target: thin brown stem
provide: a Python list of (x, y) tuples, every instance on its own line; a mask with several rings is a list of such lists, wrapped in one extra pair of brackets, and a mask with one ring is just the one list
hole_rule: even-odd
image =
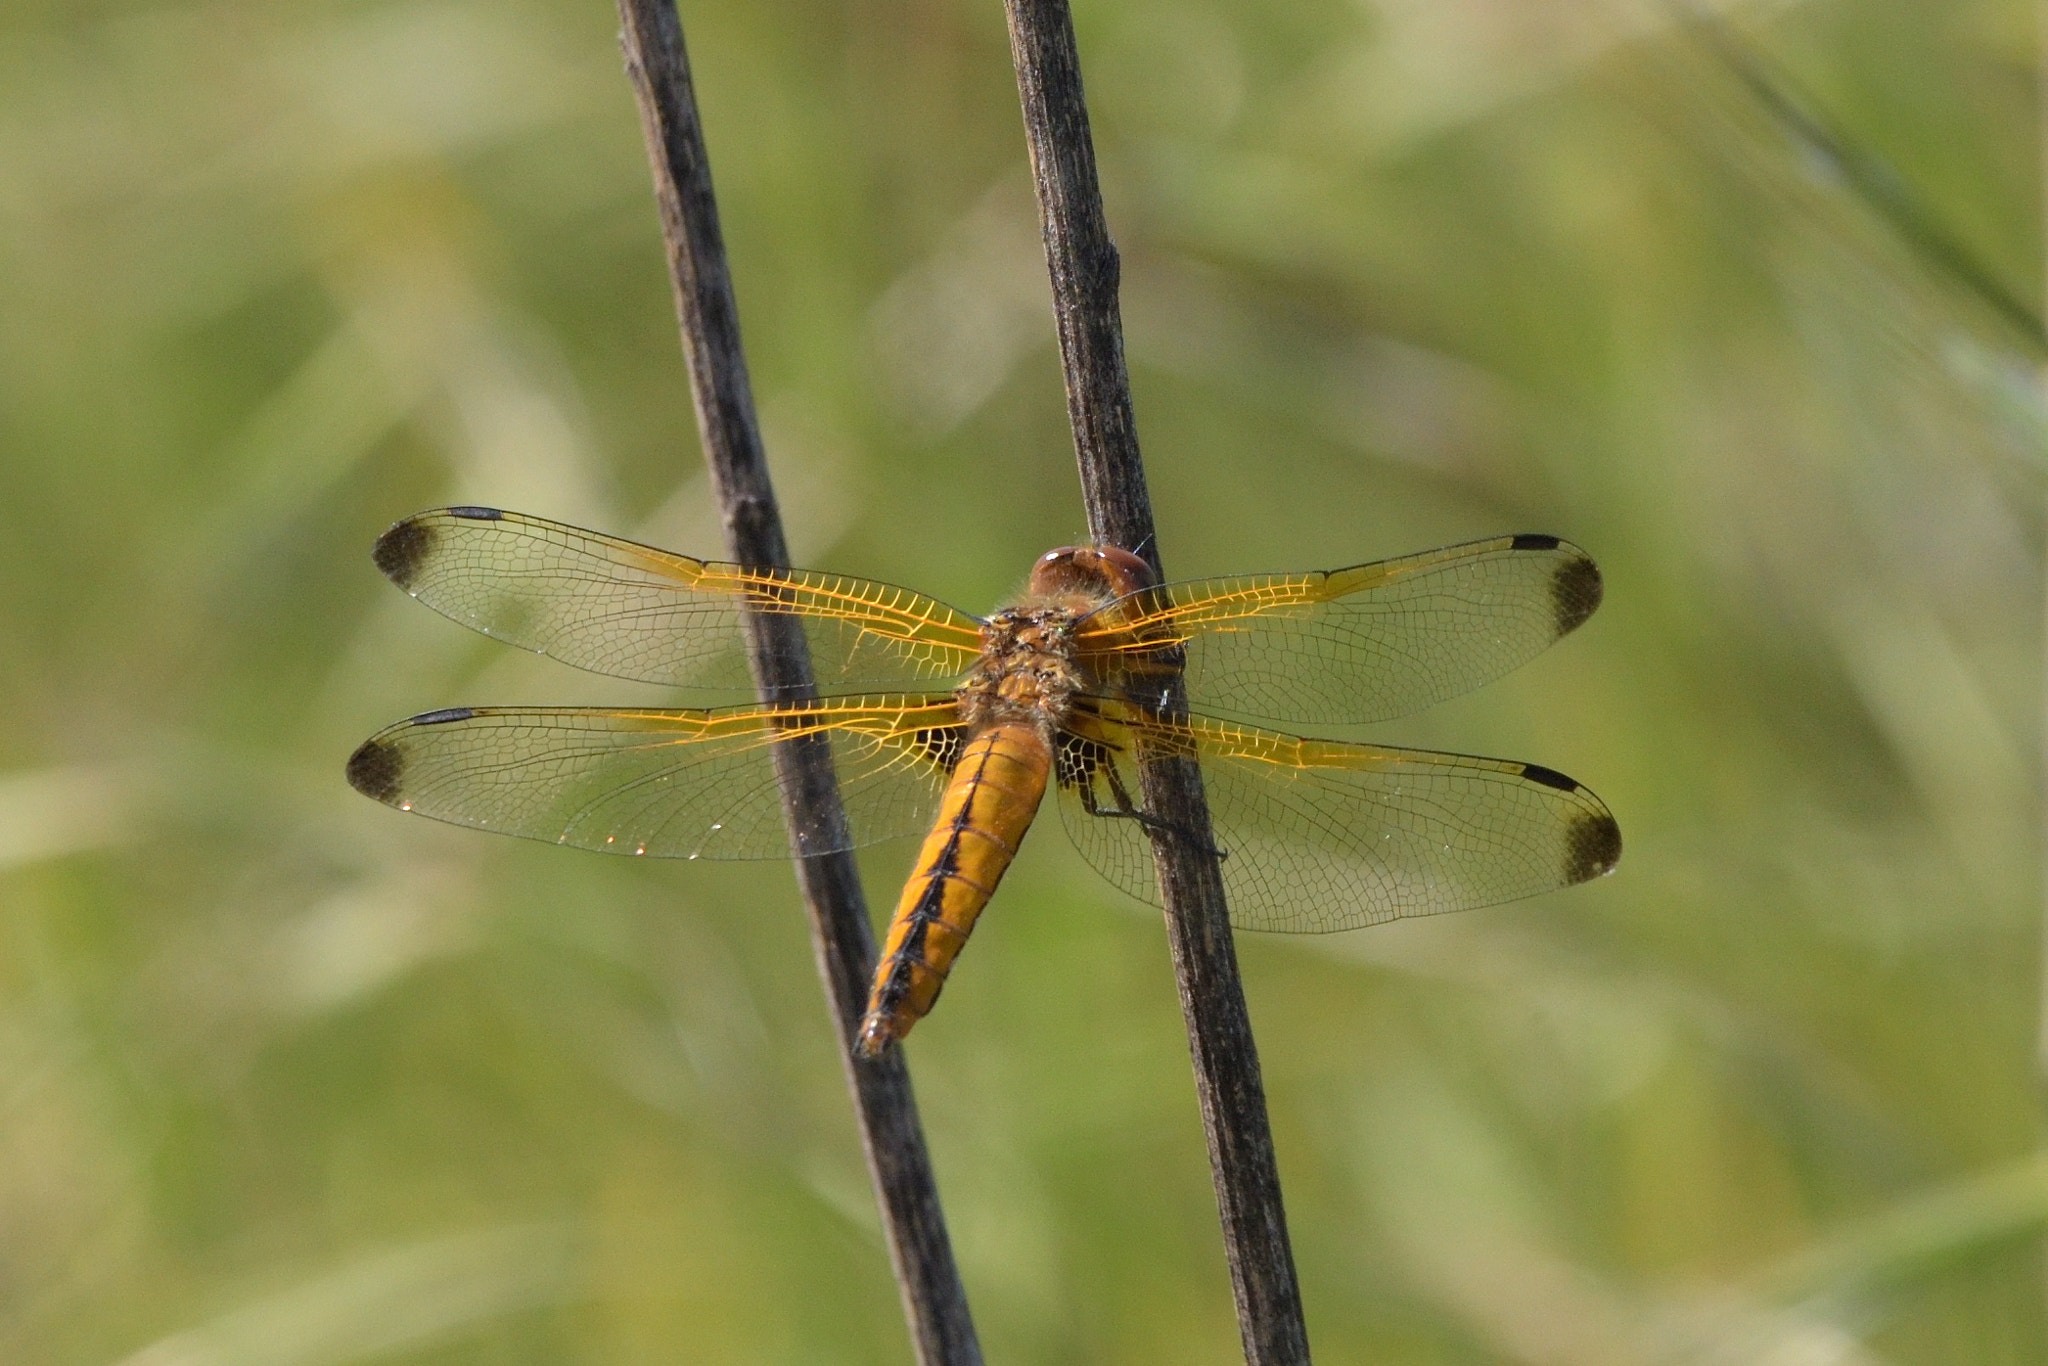
[[(2044, 1089), (2048, 1089), (2048, 905), (2044, 905), (2042, 942), (2040, 951), (2037, 1011), (2036, 1068)], [(2048, 155), (2048, 63), (2037, 69), (2037, 96), (2041, 120), (2042, 151)], [(2037, 42), (2048, 45), (2048, 0), (2042, 0), (2036, 5)], [(2041, 231), (2048, 237), (2048, 162), (2043, 162), (2042, 172)], [(2048, 781), (2048, 730), (2044, 730), (2043, 749), (2040, 755), (2044, 781)], [(2037, 382), (2048, 390), (2048, 368), (2037, 374)], [(2044, 866), (2041, 874), (2044, 896), (2048, 896), (2048, 866)], [(2048, 828), (2043, 828), (2042, 853), (2048, 857)], [(2044, 685), (2048, 685), (2048, 659), (2043, 659)], [(2048, 1259), (2048, 1244), (2044, 1244), (2036, 1254)], [(2048, 806), (2036, 818), (2048, 823)], [(2048, 622), (2044, 622), (2044, 640), (2048, 640)], [(2048, 1264), (2043, 1264), (2038, 1270), (2048, 1274)], [(2048, 593), (2044, 593), (2044, 605), (2048, 605)], [(2048, 316), (2048, 307), (2044, 307), (2044, 316)], [(2048, 699), (2044, 699), (2044, 708), (2048, 708)]]
[[(1199, 769), (1189, 756), (1142, 755), (1141, 789), (1166, 909), (1166, 925), (1187, 1030), (1246, 1360), (1259, 1366), (1308, 1362), (1309, 1356), (1256, 1049), (1245, 1005)], [(1104, 217), (1067, 0), (1006, 0), (1009, 30), (1053, 290), (1061, 355), (1085, 505), (1095, 541), (1137, 551), (1158, 572), (1158, 546), (1135, 432), (1118, 305), (1119, 263)], [(1186, 710), (1177, 681), (1167, 707)]]
[[(793, 849), (822, 848), (837, 851), (798, 857), (797, 876), (808, 913), (817, 964), (842, 1045), (840, 1050), (917, 1359), (926, 1366), (975, 1366), (981, 1355), (952, 1252), (902, 1052), (895, 1049), (874, 1060), (857, 1059), (851, 1051), (875, 960), (875, 949), (826, 743), (809, 735), (775, 745), (774, 757)], [(746, 565), (785, 567), (789, 559), (756, 421), (727, 264), (679, 19), (672, 0), (619, 0), (624, 53), (645, 134), (700, 435), (733, 558)], [(803, 634), (795, 618), (783, 615), (748, 616), (749, 661), (762, 696), (783, 699), (815, 696)]]

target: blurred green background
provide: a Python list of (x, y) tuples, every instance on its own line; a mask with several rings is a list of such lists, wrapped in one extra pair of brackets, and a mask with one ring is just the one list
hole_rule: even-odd
[[(1602, 561), (1608, 604), (1586, 629), (1507, 681), (1372, 736), (1554, 764), (1607, 798), (1628, 840), (1618, 876), (1539, 901), (1317, 940), (1240, 939), (1317, 1359), (1327, 1363), (2038, 1363), (2048, 1354), (2038, 1065), (2043, 449), (2037, 344), (1900, 221), (1902, 195), (2019, 301), (2040, 297), (2034, 10), (2018, 0), (1808, 0), (1724, 12), (1774, 83), (1885, 171), (1874, 176), (1813, 137), (1674, 10), (1647, 0), (1077, 0), (1077, 20), (1113, 229), (1125, 254), (1128, 344), (1166, 564), (1176, 575), (1339, 565), (1505, 530), (1568, 535)], [(603, 0), (11, 2), (0, 25), (0, 1361), (168, 1366), (345, 1363), (903, 1362), (909, 1354), (788, 869), (615, 861), (401, 818), (343, 786), (343, 757), (385, 721), (454, 703), (609, 701), (653, 695), (494, 646), (406, 600), (368, 562), (374, 534), (421, 506), (480, 501), (717, 554), (635, 119)], [(1016, 587), (1034, 554), (1083, 535), (1006, 41), (996, 0), (693, 0), (683, 5), (764, 424), (798, 562), (910, 584), (980, 611)], [(991, 1362), (1227, 1363), (1239, 1352), (1179, 1018), (1158, 921), (1096, 880), (1050, 824), (1032, 840), (910, 1055), (965, 1277)], [(910, 850), (866, 860), (885, 905)]]

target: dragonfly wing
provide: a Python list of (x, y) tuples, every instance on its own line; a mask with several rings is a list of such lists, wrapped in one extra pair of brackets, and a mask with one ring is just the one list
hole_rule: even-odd
[(348, 761), (347, 779), (360, 791), (386, 804), (457, 824), (605, 852), (708, 859), (785, 858), (792, 853), (770, 750), (773, 743), (805, 732), (828, 737), (851, 838), (801, 831), (799, 853), (821, 853), (925, 831), (963, 732), (951, 695), (830, 699), (820, 702), (694, 710), (634, 710), (587, 708), (460, 708), (424, 714), (388, 727), (364, 743)]
[(1594, 793), (1554, 770), (1518, 762), (1301, 738), (1195, 716), (1179, 726), (1155, 720), (1118, 723), (1078, 716), (1062, 747), (1059, 775), (1063, 823), (1084, 857), (1118, 887), (1153, 904), (1160, 902), (1149, 837), (1138, 820), (1089, 813), (1083, 796), (1091, 780), (1097, 810), (1115, 806), (1115, 788), (1137, 797), (1133, 750), (1143, 745), (1198, 757), (1234, 927), (1287, 932), (1323, 932), (1509, 901), (1588, 880), (1613, 870), (1621, 853), (1618, 824)]
[(1329, 724), (1363, 723), (1404, 715), (1480, 686), (1521, 665), (1588, 618), (1602, 600), (1601, 574), (1583, 550), (1551, 536), (1522, 535), (1494, 538), (1341, 570), (1207, 579), (1164, 585), (1113, 603), (1084, 624), (1078, 643), (1086, 662), (1112, 684), (1122, 676), (1142, 698), (1144, 677), (1162, 649), (1181, 645), (1190, 704), (1229, 715)]
[(394, 525), (376, 543), (373, 560), (399, 587), (460, 624), (592, 672), (657, 683), (751, 693), (741, 628), (741, 609), (796, 615), (803, 623), (814, 676), (822, 690), (928, 685), (963, 673), (979, 652), (979, 620), (922, 595), (873, 581), (810, 571), (756, 569), (699, 560), (542, 519), (487, 508), (457, 507), (420, 513)]

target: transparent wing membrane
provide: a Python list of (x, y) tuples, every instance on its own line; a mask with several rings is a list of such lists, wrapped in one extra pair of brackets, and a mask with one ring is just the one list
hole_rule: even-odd
[(1210, 579), (1170, 584), (1135, 595), (1089, 618), (1078, 638), (1084, 659), (1114, 688), (1122, 677), (1141, 699), (1150, 655), (1178, 643), (1185, 652), (1187, 693), (1193, 707), (1226, 715), (1314, 724), (1364, 723), (1405, 715), (1487, 683), (1524, 663), (1584, 621), (1601, 602), (1601, 576), (1583, 550), (1550, 536), (1513, 536), (1475, 542), (1342, 570)]
[(1292, 932), (1342, 931), (1391, 919), (1496, 904), (1581, 882), (1611, 870), (1621, 852), (1618, 826), (1595, 794), (1555, 771), (1511, 761), (1304, 739), (1200, 717), (1183, 723), (1078, 717), (1060, 759), (1062, 821), (1085, 858), (1116, 886), (1155, 905), (1160, 901), (1149, 836), (1139, 820), (1090, 813), (1085, 806), (1115, 808), (1114, 787), (1135, 799), (1139, 789), (1133, 754), (1139, 744), (1196, 756), (1201, 769), (1233, 922), (1239, 928)]
[[(1195, 580), (1132, 593), (1083, 619), (1072, 636), (1076, 660), (1097, 689), (1063, 719), (1052, 711), (1062, 820), (1083, 855), (1117, 887), (1156, 904), (1158, 892), (1136, 763), (1144, 752), (1190, 755), (1201, 767), (1234, 925), (1306, 933), (1504, 902), (1610, 872), (1620, 855), (1620, 830), (1598, 797), (1569, 778), (1539, 765), (1296, 737), (1200, 715), (1172, 721), (1157, 714), (1174, 670), (1184, 666), (1189, 699), (1225, 714), (1344, 724), (1396, 717), (1478, 686), (1521, 664), (1585, 620), (1601, 602), (1601, 576), (1582, 551), (1551, 536), (1503, 537), (1337, 571)], [(796, 852), (825, 852), (926, 831), (967, 734), (949, 685), (980, 660), (982, 622), (915, 592), (842, 576), (714, 564), (519, 514), (459, 506), (407, 518), (379, 539), (374, 559), (394, 582), (458, 623), (592, 671), (664, 684), (751, 691), (741, 631), (745, 613), (784, 614), (800, 622), (820, 689), (867, 695), (759, 701), (716, 709), (460, 708), (418, 716), (373, 735), (348, 761), (349, 782), (386, 804), (454, 823), (605, 852), (743, 860), (790, 855), (772, 747), (800, 735), (829, 744), (850, 829), (797, 831)]]
[(769, 750), (776, 741), (796, 735), (823, 735), (829, 742), (852, 837), (843, 841), (818, 831), (800, 832), (798, 853), (820, 853), (925, 831), (960, 737), (957, 709), (950, 695), (837, 699), (820, 703), (695, 710), (629, 710), (586, 708), (460, 708), (430, 713), (388, 727), (363, 744), (347, 764), (350, 784), (380, 802), (452, 823), (604, 852), (707, 859), (787, 858), (793, 853)]
[(390, 579), (433, 609), (475, 630), (597, 673), (664, 684), (752, 694), (741, 629), (741, 609), (791, 614), (803, 624), (815, 678), (822, 691), (931, 686), (962, 674), (979, 652), (979, 620), (924, 595), (872, 581), (823, 573), (750, 569), (695, 559), (525, 515), (482, 508), (452, 508), (418, 514), (392, 527), (377, 543), (373, 558)]

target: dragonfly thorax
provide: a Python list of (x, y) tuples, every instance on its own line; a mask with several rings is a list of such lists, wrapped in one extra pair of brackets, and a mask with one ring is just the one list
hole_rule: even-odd
[(1074, 695), (1082, 689), (1084, 678), (1074, 658), (1073, 628), (1082, 613), (1064, 606), (1006, 608), (991, 615), (981, 627), (982, 653), (956, 692), (962, 718), (972, 730), (1004, 722), (1025, 722), (1056, 730), (1070, 711)]

